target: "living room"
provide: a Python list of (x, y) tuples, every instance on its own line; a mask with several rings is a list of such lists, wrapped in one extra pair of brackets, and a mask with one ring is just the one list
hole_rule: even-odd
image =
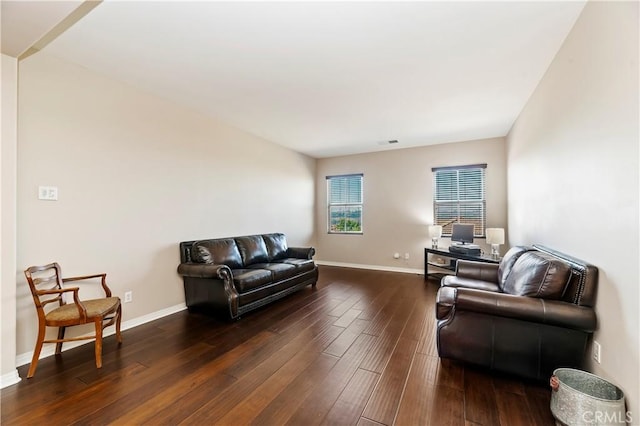
[[(22, 271), (31, 265), (58, 261), (69, 276), (105, 270), (114, 294), (133, 293), (133, 302), (124, 305), (124, 325), (131, 327), (184, 309), (184, 291), (177, 270), (179, 241), (283, 231), (294, 246), (315, 246), (317, 264), (417, 273), (423, 271), (423, 249), (430, 243), (426, 228), (433, 220), (432, 167), (487, 163), (487, 226), (506, 228), (508, 246), (541, 243), (588, 261), (601, 269), (597, 302), (598, 328), (593, 338), (603, 347), (601, 364), (588, 360), (586, 368), (623, 388), (630, 412), (639, 411), (639, 246), (638, 4), (634, 2), (587, 2), (510, 126), (503, 134), (447, 139), (424, 146), (408, 146), (402, 137), (385, 134), (381, 141), (398, 138), (400, 150), (378, 145), (375, 152), (309, 156), (187, 107), (60, 58), (45, 49), (23, 59), (2, 54), (3, 135), (2, 152), (2, 384), (17, 380), (16, 368), (29, 362), (37, 329), (33, 304)], [(326, 176), (351, 173), (364, 174), (363, 235), (327, 234)], [(42, 185), (59, 187), (58, 202), (38, 201), (37, 188)], [(624, 250), (611, 250), (616, 241), (623, 240)], [(396, 252), (410, 256), (393, 259)]]

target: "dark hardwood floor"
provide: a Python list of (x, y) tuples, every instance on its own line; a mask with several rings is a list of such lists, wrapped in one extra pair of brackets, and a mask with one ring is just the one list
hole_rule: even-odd
[[(553, 425), (549, 408), (550, 392), (547, 385), (528, 382), (437, 358), (434, 307), (437, 284), (417, 275), (321, 266), (318, 289), (309, 288), (230, 324), (203, 315), (181, 312), (123, 332), (124, 343), (118, 348), (113, 335), (104, 340), (102, 369), (95, 369), (92, 343), (40, 361), (35, 377), (1, 390), (1, 420), (3, 425), (132, 424), (310, 425), (317, 424), (352, 425)], [(20, 375), (25, 378), (28, 364), (19, 368)]]

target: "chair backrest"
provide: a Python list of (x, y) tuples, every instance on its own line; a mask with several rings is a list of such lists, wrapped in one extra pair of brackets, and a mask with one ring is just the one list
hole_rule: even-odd
[(512, 270), (514, 265), (520, 256), (528, 251), (535, 250), (531, 247), (523, 246), (512, 246), (505, 255), (500, 262), (498, 269), (498, 284), (501, 291), (504, 291), (504, 287), (508, 277)]
[(578, 305), (583, 306), (593, 307), (595, 304), (598, 282), (598, 267), (581, 260), (541, 245), (534, 245), (533, 247), (538, 250), (551, 255), (568, 264), (571, 270), (571, 275), (566, 287), (562, 300)]
[(44, 315), (44, 308), (47, 304), (57, 302), (62, 306), (65, 302), (63, 297), (60, 293), (48, 294), (45, 292), (48, 290), (57, 290), (62, 289), (62, 278), (60, 265), (54, 262), (50, 264), (42, 266), (32, 266), (25, 270), (25, 274), (39, 315)]

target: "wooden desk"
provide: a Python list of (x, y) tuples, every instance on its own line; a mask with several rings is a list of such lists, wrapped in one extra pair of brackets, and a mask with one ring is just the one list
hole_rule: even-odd
[[(430, 276), (436, 278), (440, 278), (447, 273), (455, 272), (456, 268), (456, 263), (459, 259), (482, 262), (496, 264), (500, 263), (501, 258), (494, 258), (490, 255), (469, 255), (449, 252), (447, 248), (441, 248), (435, 249), (429, 248), (425, 248), (425, 271), (424, 275), (426, 281)], [(429, 266), (435, 267), (448, 271), (445, 273), (429, 273)], [(444, 263), (438, 263), (434, 260), (429, 260), (429, 254), (433, 255), (433, 257), (444, 259)]]

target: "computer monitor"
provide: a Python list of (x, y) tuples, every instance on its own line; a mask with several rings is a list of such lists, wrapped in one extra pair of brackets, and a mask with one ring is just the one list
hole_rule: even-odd
[(463, 244), (469, 243), (473, 243), (474, 239), (474, 224), (466, 224), (456, 223), (452, 225), (452, 229), (451, 242), (459, 242)]

